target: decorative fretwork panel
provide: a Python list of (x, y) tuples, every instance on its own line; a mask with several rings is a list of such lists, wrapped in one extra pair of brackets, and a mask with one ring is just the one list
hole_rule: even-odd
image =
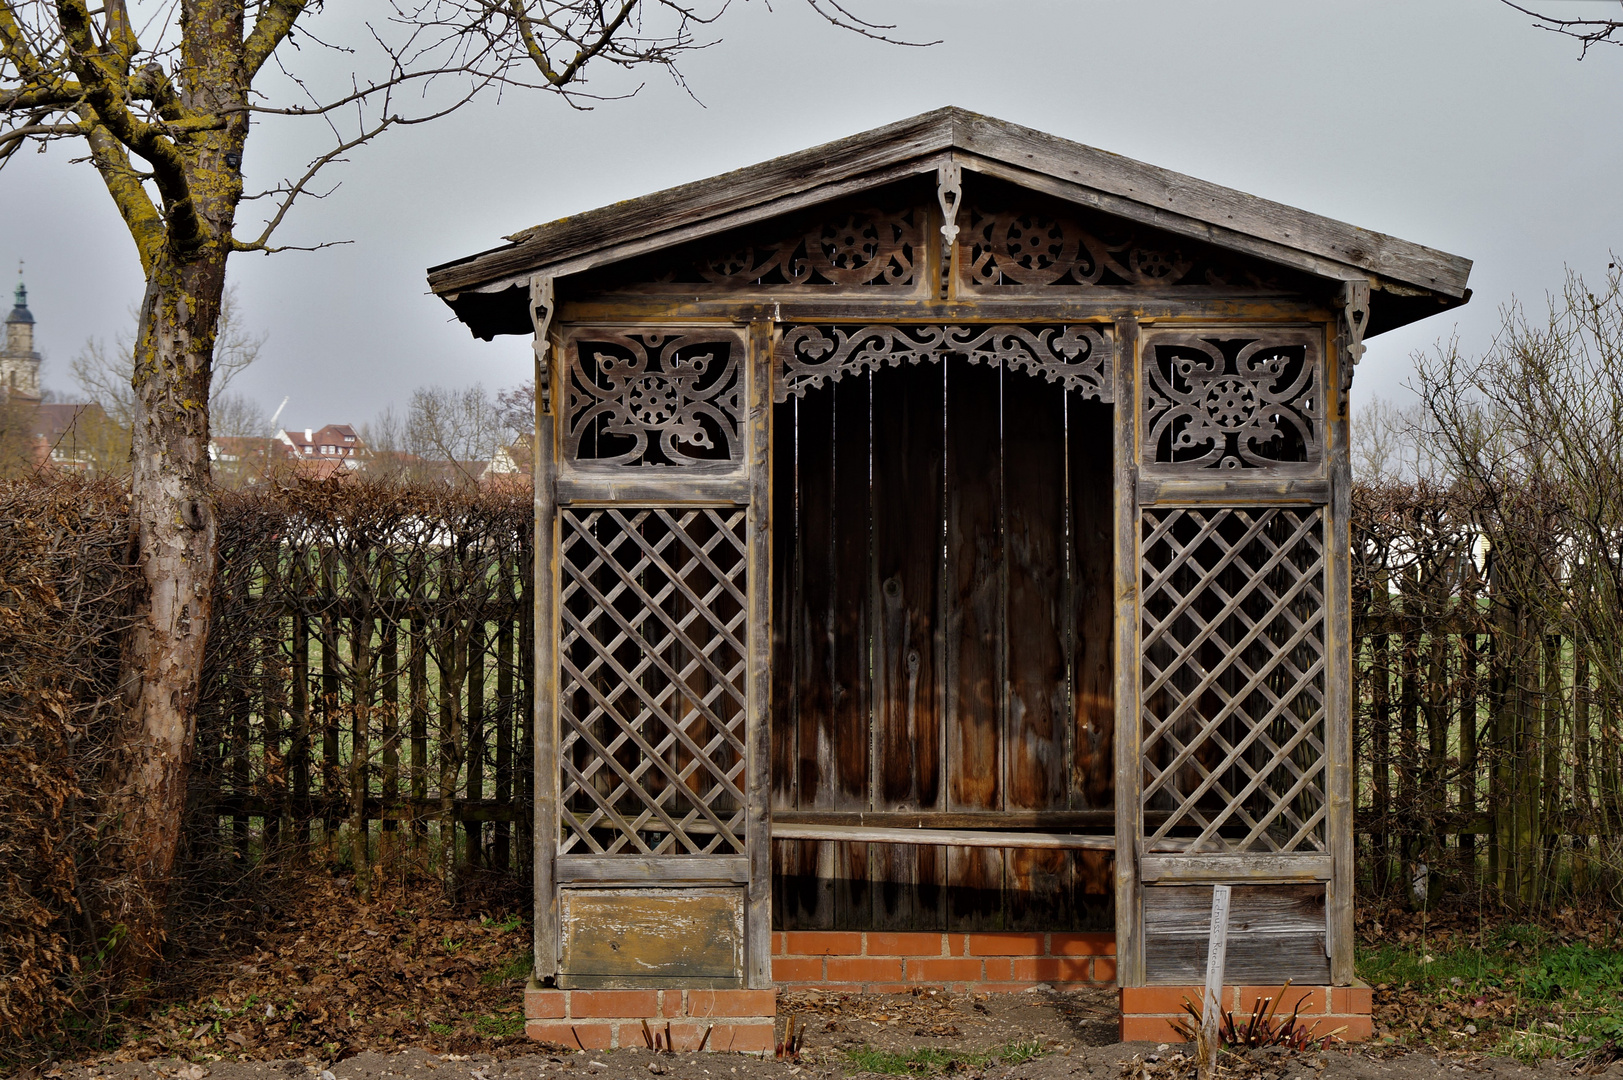
[(1143, 347), (1143, 401), (1145, 469), (1150, 472), (1184, 472), (1192, 470), (1269, 470), (1294, 473), (1319, 470), (1323, 459), (1324, 409), (1322, 331), (1305, 329), (1229, 330), (1210, 333), (1146, 332)]
[(1249, 292), (1276, 292), (1301, 286), (1293, 276), (1260, 262), (1236, 258), (1214, 246), (1010, 187), (982, 182), (959, 214), (958, 255), (960, 282), (970, 291), (1001, 293), (1032, 289), (1207, 287)]
[(1161, 823), (1145, 841), (1187, 851), (1321, 851), (1326, 849), (1324, 524), (1322, 508), (1173, 508), (1141, 512), (1141, 623), (1142, 807)]
[(777, 352), (774, 399), (781, 402), (851, 374), (872, 371), (885, 366), (941, 361), (948, 357), (966, 357), (969, 362), (1025, 371), (1096, 400), (1112, 402), (1111, 350), (1100, 330), (1092, 326), (944, 325), (797, 325), (784, 330)]
[(746, 511), (742, 508), (715, 509), (604, 508), (563, 510), (560, 515), (559, 853), (732, 854), (745, 852), (746, 640)]
[(770, 221), (695, 242), (628, 264), (617, 264), (612, 274), (584, 276), (581, 285), (589, 291), (595, 287), (695, 291), (700, 293), (770, 291), (799, 286), (823, 290), (845, 287), (909, 292), (922, 283), (921, 271), (926, 249), (928, 213), (924, 204), (903, 200), (876, 204), (849, 201)]
[(742, 437), (746, 347), (742, 333), (727, 329), (707, 329), (689, 332), (640, 331), (633, 332), (580, 328), (568, 332), (564, 372), (564, 458), (567, 466), (678, 467), (708, 471), (732, 471), (743, 468), (744, 448)]

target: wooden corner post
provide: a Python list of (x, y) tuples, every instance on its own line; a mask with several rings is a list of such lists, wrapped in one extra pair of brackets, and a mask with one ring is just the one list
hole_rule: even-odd
[(557, 570), (555, 531), (555, 434), (551, 380), (553, 371), (551, 330), (556, 307), (553, 278), (537, 276), (530, 279), (531, 314), (534, 325), (536, 408), (533, 462), (534, 529), (533, 546), (533, 635), (534, 648), (533, 755), (534, 780), (533, 815), (533, 981), (552, 978), (557, 972), (559, 931), (555, 868), (557, 840), (557, 657), (556, 606)]
[(1145, 980), (1142, 898), (1138, 861), (1139, 838), (1142, 834), (1139, 693), (1140, 670), (1138, 648), (1140, 623), (1137, 484), (1138, 472), (1138, 416), (1137, 399), (1140, 329), (1137, 319), (1129, 318), (1115, 322), (1115, 433), (1113, 461), (1115, 535), (1114, 576), (1116, 715), (1114, 747), (1115, 789), (1117, 983), (1123, 987), (1142, 986)]
[(750, 499), (748, 517), (748, 677), (746, 796), (746, 846), (750, 870), (746, 901), (746, 978), (749, 989), (771, 988), (771, 841), (770, 836), (772, 595), (772, 431), (774, 324), (766, 319), (750, 323), (747, 425), (749, 445)]

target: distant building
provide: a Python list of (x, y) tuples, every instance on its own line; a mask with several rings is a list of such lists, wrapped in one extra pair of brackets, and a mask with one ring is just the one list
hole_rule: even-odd
[(15, 304), (5, 323), (5, 345), (0, 354), (0, 402), (16, 399), (35, 401), (40, 400), (39, 372), (42, 358), (34, 346), (34, 318), (27, 305), (26, 288), (20, 277), (15, 292)]
[(96, 402), (86, 403), (42, 403), (33, 405), (32, 426), (33, 459), (36, 467), (92, 473), (122, 470), (129, 462), (129, 435)]
[(532, 484), (533, 456), (533, 439), (521, 438), (510, 445), (498, 449), (479, 476), (480, 486), (488, 488), (526, 488)]
[(285, 448), (288, 456), (301, 461), (312, 460), (340, 460), (344, 468), (361, 470), (372, 453), (352, 426), (330, 424), (320, 429), (283, 430), (275, 437)]

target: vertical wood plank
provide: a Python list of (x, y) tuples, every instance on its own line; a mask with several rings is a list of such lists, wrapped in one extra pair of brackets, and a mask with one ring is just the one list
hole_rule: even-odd
[[(504, 554), (498, 567), (496, 659), (496, 743), (494, 799), (503, 810), (513, 807), (512, 789), (514, 708), (513, 689), (513, 665), (514, 627), (512, 559)], [(511, 821), (505, 817), (493, 824), (492, 862), (499, 871), (509, 870), (511, 861)]]
[[(558, 628), (557, 595), (559, 576), (555, 505), (556, 445), (554, 414), (538, 410), (536, 418), (533, 491), (535, 508), (531, 590), (532, 608), (533, 675), (532, 679), (533, 815), (532, 867), (533, 881), (534, 979), (553, 979), (557, 974), (560, 936), (555, 861), (558, 840), (557, 805), (560, 764), (558, 760)], [(538, 386), (549, 375), (537, 367)]]
[[(944, 581), (945, 669), (945, 714), (947, 753), (946, 810), (994, 810), (1002, 808), (1003, 744), (1000, 725), (1004, 702), (1003, 655), (1003, 583), (1005, 564), (1001, 511), (1002, 499), (1000, 371), (979, 365), (947, 364), (946, 524)], [(995, 928), (1002, 925), (1003, 855), (996, 849), (958, 847), (947, 849), (948, 924), (954, 929)]]
[[(1007, 567), (1008, 777), (1006, 810), (1058, 810), (1068, 804), (1067, 731), (1070, 724), (1067, 651), (1069, 616), (1066, 605), (1064, 396), (1060, 389), (1026, 374), (1004, 373), (1004, 469)], [(1007, 849), (1005, 878), (1010, 929), (1070, 928), (1071, 854), (1051, 849)]]
[[(936, 631), (939, 584), (942, 472), (942, 370), (937, 364), (885, 368), (873, 373), (873, 458), (872, 481), (874, 643), (873, 647), (875, 742), (874, 809), (887, 810), (934, 808), (939, 788), (939, 694)], [(920, 847), (912, 845), (875, 845), (870, 848), (870, 866), (875, 893), (874, 928), (908, 929), (934, 922), (933, 915), (919, 911)]]
[(746, 842), (750, 861), (750, 881), (747, 894), (746, 978), (750, 988), (771, 988), (771, 849), (770, 832), (772, 645), (772, 390), (773, 324), (765, 319), (752, 322), (749, 333), (748, 426), (751, 490), (747, 537), (749, 625), (747, 736)]
[(1137, 843), (1142, 835), (1139, 694), (1139, 575), (1137, 483), (1139, 323), (1130, 317), (1116, 322), (1115, 383), (1115, 448), (1113, 470), (1115, 495), (1114, 594), (1116, 701), (1115, 754), (1116, 854), (1115, 860), (1118, 985), (1144, 986), (1142, 889), (1138, 877)]
[[(1326, 835), (1332, 859), (1332, 878), (1327, 887), (1327, 931), (1332, 983), (1349, 986), (1353, 979), (1353, 893), (1356, 871), (1354, 863), (1352, 756), (1351, 586), (1350, 563), (1351, 476), (1347, 401), (1337, 395), (1328, 412), (1333, 419), (1328, 426), (1330, 502), (1326, 510), (1326, 564), (1327, 697), (1328, 717), (1326, 736), (1327, 800)], [(1326, 352), (1334, 359), (1324, 381), (1333, 394), (1342, 383), (1335, 368), (1342, 359), (1333, 348)]]
[(372, 896), (370, 868), (370, 831), (366, 811), (366, 799), (370, 784), (368, 764), (373, 693), (372, 660), (373, 619), (363, 608), (352, 621), (351, 657), (352, 689), (352, 719), (349, 776), (351, 857), (357, 894), (364, 900)]
[[(1113, 602), (1113, 417), (1110, 405), (1086, 400), (1073, 393), (1067, 403), (1067, 441), (1071, 547), (1069, 568), (1072, 753), (1070, 799), (1071, 809), (1112, 810), (1114, 806), (1115, 673), (1112, 660), (1115, 609)], [(1074, 903), (1079, 929), (1114, 928), (1113, 857), (1107, 852), (1075, 852)]]
[[(795, 607), (780, 617), (792, 623), (796, 702), (796, 803), (799, 808), (831, 809), (838, 805), (833, 661), (836, 628), (834, 547), (837, 524), (831, 510), (834, 493), (834, 392), (826, 388), (794, 400), (796, 517), (793, 526), (797, 553)], [(803, 841), (790, 844), (797, 854), (793, 869), (801, 884), (794, 901), (796, 927), (826, 930), (834, 925), (834, 879), (831, 872), (838, 845)], [(783, 477), (775, 471), (775, 487), (785, 486)], [(781, 455), (774, 464), (781, 469)]]
[[(797, 443), (799, 435), (795, 421), (798, 398), (773, 405), (772, 439), (776, 481), (771, 492), (773, 541), (772, 580), (773, 611), (771, 677), (771, 804), (774, 811), (798, 806), (799, 711), (797, 666), (801, 613), (799, 581), (803, 556), (797, 534)], [(800, 894), (808, 884), (798, 872), (801, 856), (800, 841), (772, 841), (773, 876), (773, 915), (776, 929), (799, 928)]]
[[(868, 810), (871, 721), (869, 564), (870, 550), (869, 449), (870, 380), (844, 379), (833, 386), (834, 412), (833, 518), (838, 524), (833, 554), (833, 607), (836, 623), (833, 648), (832, 708), (834, 743), (835, 809)], [(835, 861), (835, 926), (844, 929), (866, 929), (871, 919), (867, 844), (840, 844)]]
[[(336, 862), (341, 800), (339, 775), (341, 767), (339, 757), (340, 662), (334, 616), (324, 613), (320, 619), (320, 637), (322, 748), (323, 843), (332, 859)], [(324, 576), (324, 583), (330, 588), (331, 574)], [(329, 592), (325, 599), (332, 599)]]
[[(391, 809), (399, 798), (399, 619), (387, 616), (382, 623), (380, 638), (380, 681), (382, 704), (382, 735), (380, 791), (384, 812), (380, 827), (379, 863), (380, 873), (386, 876), (393, 872), (398, 853), (396, 849), (399, 838), (398, 811)], [(388, 579), (391, 587), (385, 594), (392, 596), (394, 579), (392, 571)]]
[[(427, 800), (427, 715), (428, 711), (427, 664), (431, 622), (419, 608), (413, 612), (408, 633), (408, 690), (410, 757), (410, 788), (417, 807), (421, 808)], [(414, 852), (421, 854), (426, 840), (427, 826), (419, 810), (412, 813), (411, 841)]]
[[(485, 790), (485, 760), (487, 751), (485, 685), (487, 638), (486, 627), (482, 613), (476, 612), (470, 615), (467, 633), (467, 733), (466, 737), (467, 773), (466, 799), (483, 801)], [(483, 821), (464, 817), (462, 827), (467, 839), (467, 862), (473, 868), (483, 864)]]

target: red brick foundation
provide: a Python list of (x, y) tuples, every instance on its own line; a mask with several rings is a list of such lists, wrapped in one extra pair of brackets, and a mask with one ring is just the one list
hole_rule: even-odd
[[(1301, 1003), (1298, 1016), (1322, 1036), (1345, 1026), (1336, 1037), (1347, 1042), (1364, 1042), (1372, 1036), (1372, 995), (1368, 984), (1358, 983), (1350, 987), (1290, 986), (1278, 1008), (1286, 1016)], [(1204, 991), (1202, 986), (1152, 986), (1120, 989), (1121, 1010), (1120, 1033), (1121, 1041), (1183, 1042), (1171, 1025), (1174, 1019), (1188, 1016), (1181, 1005), (1185, 998), (1198, 1004)], [(1221, 999), (1221, 1009), (1248, 1017), (1260, 997), (1278, 997), (1280, 986), (1224, 986)]]
[(1018, 991), (1043, 983), (1059, 989), (1116, 984), (1114, 933), (1058, 933), (1036, 932), (947, 933), (828, 931), (792, 931), (773, 933), (773, 979), (781, 988), (808, 987), (846, 992), (898, 993), (919, 985), (942, 986), (955, 991)]
[(776, 990), (686, 990), (676, 989), (564, 990), (528, 989), (525, 993), (526, 1034), (532, 1039), (558, 1045), (573, 1051), (647, 1046), (645, 1027), (663, 1042), (668, 1029), (672, 1048), (678, 1052), (696, 1051), (703, 1041), (705, 1050), (765, 1053), (773, 1049)]

